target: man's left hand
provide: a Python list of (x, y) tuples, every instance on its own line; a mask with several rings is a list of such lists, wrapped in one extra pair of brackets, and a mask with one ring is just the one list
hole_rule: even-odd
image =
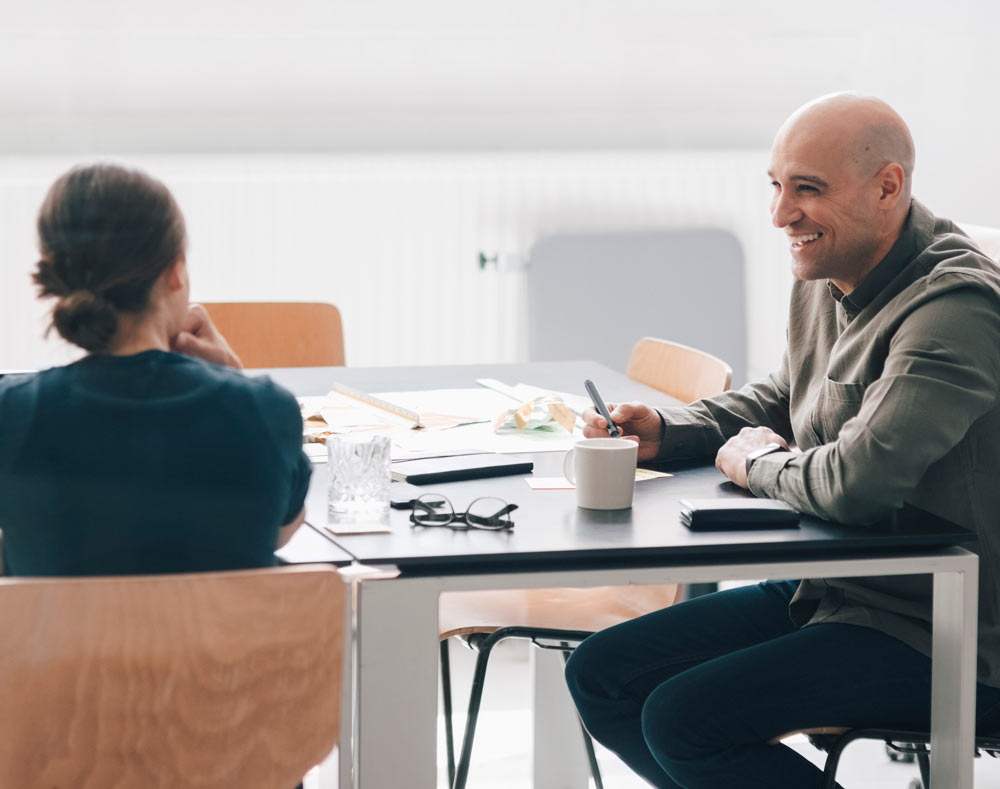
[(769, 428), (765, 427), (744, 427), (739, 433), (728, 440), (719, 451), (716, 458), (716, 467), (734, 483), (744, 488), (748, 487), (746, 468), (746, 458), (751, 452), (763, 448), (769, 444), (776, 443), (788, 450), (788, 444), (782, 437)]

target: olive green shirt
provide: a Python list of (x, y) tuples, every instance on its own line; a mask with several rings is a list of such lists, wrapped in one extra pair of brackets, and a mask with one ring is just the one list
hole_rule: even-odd
[[(792, 291), (786, 351), (780, 368), (765, 380), (684, 407), (661, 410), (666, 423), (660, 458), (709, 460), (725, 441), (746, 426), (768, 426), (800, 450), (768, 454), (752, 464), (748, 485), (755, 495), (783, 500), (802, 512), (863, 527), (908, 502), (974, 531), (979, 536), (968, 547), (980, 556), (978, 681), (1000, 687), (1000, 349), (1000, 270), (954, 223), (936, 217), (916, 201), (892, 250), (847, 297), (825, 281), (795, 281)], [(899, 577), (803, 580), (790, 604), (790, 615), (797, 625), (832, 622), (871, 626), (931, 655), (932, 582), (929, 575)]]

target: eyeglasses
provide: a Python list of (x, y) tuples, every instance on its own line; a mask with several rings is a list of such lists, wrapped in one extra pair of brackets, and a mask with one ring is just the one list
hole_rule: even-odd
[(413, 526), (443, 526), (456, 530), (482, 529), (487, 530), (510, 530), (514, 525), (509, 513), (517, 509), (518, 505), (507, 503), (499, 498), (485, 497), (474, 500), (465, 512), (456, 513), (450, 500), (439, 494), (425, 494), (412, 501), (413, 510), (409, 519)]

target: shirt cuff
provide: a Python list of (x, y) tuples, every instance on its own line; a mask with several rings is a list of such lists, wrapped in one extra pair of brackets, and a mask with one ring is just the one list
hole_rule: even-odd
[(670, 460), (683, 461), (692, 460), (699, 461), (714, 457), (716, 451), (707, 443), (705, 426), (697, 421), (683, 421), (693, 419), (683, 408), (669, 409), (656, 409), (660, 419), (660, 443), (654, 461)]
[(774, 494), (777, 488), (778, 477), (783, 469), (794, 457), (795, 453), (788, 451), (782, 452), (773, 452), (757, 459), (751, 465), (747, 481), (749, 490), (756, 496), (763, 498), (775, 498)]

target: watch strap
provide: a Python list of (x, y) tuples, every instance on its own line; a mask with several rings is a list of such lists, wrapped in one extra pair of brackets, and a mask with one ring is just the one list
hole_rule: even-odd
[(746, 456), (745, 465), (746, 476), (749, 480), (750, 471), (753, 463), (761, 457), (785, 449), (780, 444), (773, 442), (763, 447), (752, 452)]

